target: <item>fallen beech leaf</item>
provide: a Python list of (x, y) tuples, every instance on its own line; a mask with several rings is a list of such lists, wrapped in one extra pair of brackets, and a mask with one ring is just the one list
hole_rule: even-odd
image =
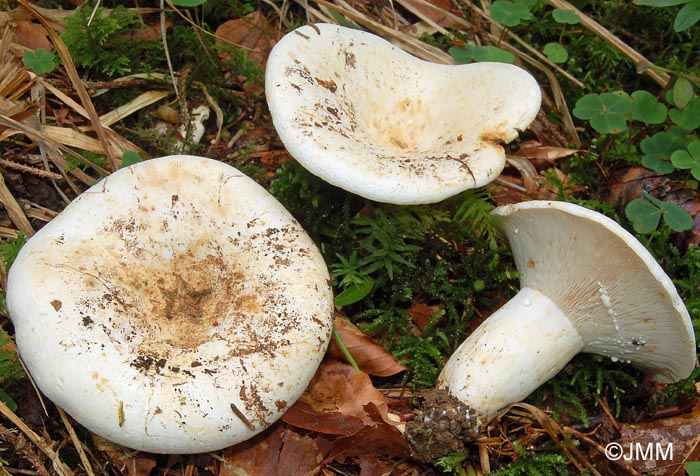
[(390, 473), (382, 462), (381, 457), (408, 458), (410, 452), (405, 438), (396, 428), (388, 425), (379, 425), (371, 427), (366, 427), (356, 434), (349, 437), (342, 437), (334, 440), (332, 449), (326, 459), (327, 463), (335, 462), (343, 463), (350, 459), (360, 460), (361, 476), (377, 476)]
[(43, 48), (47, 51), (51, 51), (53, 47), (43, 26), (26, 20), (17, 20), (15, 23), (15, 32), (14, 41), (18, 44), (25, 47), (30, 50), (35, 50), (39, 48)]
[(325, 358), (308, 387), (297, 402), (283, 415), (282, 420), (295, 427), (331, 435), (342, 435), (349, 436), (357, 433), (367, 426), (389, 423), (387, 415), (388, 407), (385, 397), (374, 387), (367, 374), (356, 372), (349, 364)]
[(280, 424), (276, 424), (269, 429), (250, 440), (225, 450), (218, 476), (273, 476), (306, 475), (317, 474), (320, 470), (324, 460), (331, 448), (331, 441), (320, 435), (303, 435), (297, 432), (293, 428)]
[(413, 303), (407, 311), (411, 316), (412, 321), (421, 332), (422, 332), (430, 320), (435, 314), (435, 309), (428, 305), (424, 303)]
[(509, 153), (513, 155), (530, 159), (538, 159), (553, 162), (558, 159), (570, 156), (580, 151), (581, 150), (552, 146), (546, 146), (536, 141), (526, 141), (521, 144), (517, 151)]
[(657, 476), (678, 476), (685, 475), (684, 464), (689, 461), (695, 461), (700, 460), (700, 412), (696, 411), (692, 413), (639, 424), (626, 424), (621, 427), (621, 439), (616, 443), (622, 451), (622, 460), (633, 468), (643, 473), (650, 472)]
[[(262, 14), (257, 10), (241, 18), (227, 21), (219, 26), (214, 35), (247, 51), (249, 59), (258, 63), (264, 69), (268, 55), (276, 41), (277, 33), (270, 25)], [(228, 57), (224, 52), (221, 60), (226, 60)]]
[[(384, 377), (394, 375), (407, 369), (394, 356), (370, 337), (363, 333), (343, 315), (336, 311), (334, 325), (337, 333), (361, 370), (370, 375)], [(344, 361), (344, 356), (338, 344), (333, 339), (328, 350), (328, 355)]]

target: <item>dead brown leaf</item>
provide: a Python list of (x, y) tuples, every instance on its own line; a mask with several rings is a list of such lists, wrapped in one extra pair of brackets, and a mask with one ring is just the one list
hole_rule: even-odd
[(623, 424), (621, 430), (621, 438), (617, 443), (623, 451), (622, 458), (632, 467), (642, 473), (651, 472), (657, 476), (678, 476), (685, 475), (684, 464), (689, 461), (700, 461), (700, 412), (696, 411), (692, 413), (639, 424)]
[[(292, 426), (325, 434), (349, 436), (357, 433), (365, 427), (388, 423), (388, 406), (385, 398), (373, 385), (367, 374), (363, 372), (357, 372), (347, 363), (327, 358), (322, 363), (304, 394), (285, 414), (281, 419)], [(367, 405), (374, 405), (369, 411)]]
[[(394, 356), (370, 337), (365, 334), (340, 313), (336, 312), (334, 325), (337, 333), (361, 370), (370, 375), (384, 377), (394, 375), (407, 369)], [(328, 350), (328, 355), (343, 360), (344, 356), (338, 344), (333, 339)]]
[[(227, 21), (218, 27), (215, 33), (217, 37), (223, 40), (247, 51), (249, 59), (258, 63), (264, 69), (266, 62), (268, 56), (277, 39), (277, 32), (267, 21), (260, 11), (257, 10), (241, 18)], [(230, 58), (223, 52), (221, 60), (225, 61)]]
[(271, 428), (252, 439), (228, 449), (224, 453), (218, 476), (287, 476), (291, 474), (300, 475), (317, 475), (332, 445), (331, 441), (322, 435), (303, 435), (291, 427), (281, 424), (275, 424)]
[(34, 50), (41, 48), (50, 51), (53, 47), (43, 26), (40, 25), (27, 20), (17, 20), (14, 24), (15, 31), (14, 42), (29, 50)]
[(581, 151), (578, 149), (573, 149), (562, 147), (544, 145), (538, 141), (530, 140), (522, 143), (517, 151), (512, 152), (509, 154), (530, 159), (535, 159), (544, 160), (552, 163), (559, 159), (570, 156)]

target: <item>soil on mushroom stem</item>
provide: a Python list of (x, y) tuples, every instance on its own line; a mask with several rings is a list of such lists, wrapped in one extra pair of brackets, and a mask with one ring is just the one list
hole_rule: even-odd
[(474, 411), (444, 390), (438, 389), (433, 389), (422, 393), (418, 396), (422, 399), (421, 409), (417, 414), (415, 419), (407, 422), (405, 435), (408, 441), (413, 457), (422, 462), (431, 462), (448, 454), (461, 451), (466, 444), (474, 440), (479, 434), (477, 421)]

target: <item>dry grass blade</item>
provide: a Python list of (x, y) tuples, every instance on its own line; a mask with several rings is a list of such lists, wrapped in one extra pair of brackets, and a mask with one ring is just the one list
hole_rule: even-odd
[(316, 0), (317, 4), (326, 7), (366, 28), (370, 31), (398, 44), (401, 48), (418, 57), (427, 61), (445, 64), (454, 64), (452, 57), (438, 48), (434, 47), (390, 27), (385, 26), (366, 15), (360, 12), (342, 0), (336, 0), (336, 4), (323, 0)]
[(39, 11), (31, 4), (26, 0), (18, 0), (19, 3), (30, 12), (42, 25), (46, 30), (63, 63), (65, 69), (71, 81), (94, 128), (103, 149), (103, 153), (107, 156), (112, 171), (118, 170), (121, 160), (116, 154), (100, 121), (97, 112), (87, 91), (78, 73), (71, 56), (67, 48), (57, 33)]
[(102, 124), (107, 127), (144, 108), (166, 97), (170, 94), (168, 91), (147, 91), (132, 100), (105, 114), (100, 117)]
[(34, 233), (34, 229), (22, 209), (22, 208), (11, 193), (5, 184), (4, 177), (0, 173), (0, 201), (4, 206), (12, 223), (18, 228), (16, 229), (23, 231), (28, 236), (32, 236)]
[[(126, 151), (134, 151), (143, 156), (147, 155), (142, 149), (115, 132), (102, 122), (102, 116), (98, 120), (104, 133), (107, 137), (113, 149), (120, 157)], [(70, 107), (76, 112), (94, 124), (90, 118), (88, 112), (80, 105), (67, 95), (49, 83), (39, 78), (38, 83), (54, 95), (66, 105)], [(100, 145), (99, 150), (87, 149), (99, 153), (104, 153), (104, 146)], [(92, 126), (79, 128), (83, 131), (93, 130), (94, 128)], [(100, 173), (105, 175), (108, 173), (105, 169), (100, 169)], [(99, 141), (94, 141), (92, 144), (103, 144)]]
[(57, 452), (41, 437), (37, 434), (3, 402), (0, 399), (0, 413), (6, 417), (11, 422), (46, 456), (51, 460), (54, 470), (61, 476), (73, 476), (74, 472), (66, 465), (62, 462)]
[(656, 82), (663, 87), (667, 86), (671, 78), (667, 73), (657, 71), (651, 62), (638, 52), (597, 22), (579, 10), (573, 5), (565, 0), (546, 0), (549, 5), (556, 8), (571, 10), (577, 13), (581, 20), (581, 24), (608, 43), (620, 51), (633, 61), (637, 68), (638, 72), (647, 74)]
[[(4, 126), (20, 132), (39, 144), (44, 143), (61, 150), (65, 151), (71, 155), (80, 159), (86, 164), (96, 167), (98, 167), (81, 157), (81, 155), (62, 144), (57, 142), (40, 131), (28, 125), (23, 122), (19, 122), (7, 116), (0, 114), (0, 126)], [(78, 168), (72, 168), (69, 172), (86, 185), (90, 186), (94, 183), (94, 179)], [(51, 159), (62, 172), (68, 169), (67, 162), (60, 154), (52, 154)], [(75, 192), (79, 193), (77, 188)]]
[(68, 417), (62, 408), (57, 406), (57, 410), (75, 448), (78, 453), (79, 457), (84, 468), (89, 476), (96, 476), (81, 443)]
[(550, 437), (562, 450), (572, 464), (582, 473), (586, 472), (595, 476), (603, 476), (595, 468), (585, 455), (577, 448), (571, 440), (569, 434), (553, 419), (542, 410), (532, 405), (522, 402), (511, 404), (508, 408), (521, 408), (533, 416)]

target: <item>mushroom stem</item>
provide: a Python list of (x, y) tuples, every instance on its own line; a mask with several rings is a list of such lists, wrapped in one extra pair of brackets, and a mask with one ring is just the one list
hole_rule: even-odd
[(577, 354), (582, 350), (584, 343), (582, 337), (568, 318), (551, 299), (535, 289), (524, 287), (508, 302), (479, 326), (458, 348), (448, 361), (438, 379), (438, 388), (445, 389), (476, 412), (477, 418), (484, 422), (509, 403), (522, 400), (542, 384), (554, 376)]

